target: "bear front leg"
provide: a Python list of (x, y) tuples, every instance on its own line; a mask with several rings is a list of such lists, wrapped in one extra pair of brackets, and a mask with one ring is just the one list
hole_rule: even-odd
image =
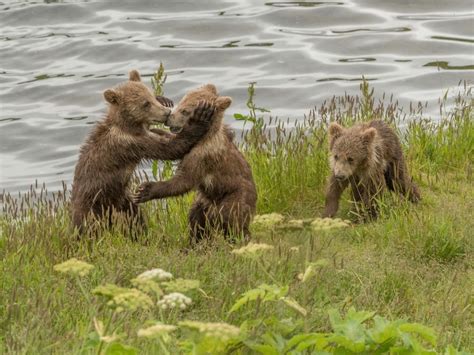
[(349, 180), (339, 181), (335, 178), (334, 174), (332, 174), (328, 183), (325, 201), (325, 210), (323, 214), (324, 218), (328, 217), (330, 218), (334, 217), (338, 210), (339, 206), (339, 201), (342, 194), (346, 187), (348, 186)]
[(192, 190), (194, 186), (192, 178), (188, 177), (183, 174), (179, 174), (174, 176), (174, 177), (167, 181), (153, 182), (146, 182), (141, 184), (138, 189), (133, 198), (133, 202), (137, 203), (141, 203), (149, 201), (154, 199), (158, 199), (162, 198), (182, 195)]
[(168, 139), (161, 135), (150, 132), (146, 135), (135, 138), (134, 142), (141, 159), (164, 160), (175, 160), (182, 159), (192, 148), (208, 131), (215, 112), (215, 108), (211, 103), (205, 102), (201, 102), (195, 110), (194, 115), (188, 124), (186, 124), (181, 132), (172, 138)]

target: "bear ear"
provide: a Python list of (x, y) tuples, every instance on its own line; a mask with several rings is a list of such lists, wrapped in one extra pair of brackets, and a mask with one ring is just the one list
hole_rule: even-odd
[(363, 140), (368, 144), (372, 143), (374, 139), (377, 132), (375, 128), (371, 127), (372, 128), (369, 128), (363, 132)]
[(109, 89), (104, 92), (104, 97), (108, 103), (113, 104), (115, 105), (119, 103), (119, 100), (120, 98), (118, 93), (111, 89)]
[(131, 81), (140, 82), (141, 80), (141, 78), (139, 72), (137, 70), (133, 70), (129, 72), (129, 80)]
[(337, 138), (342, 135), (344, 129), (342, 126), (335, 122), (333, 122), (329, 125), (329, 129), (328, 130), (330, 138), (333, 139)]
[(207, 84), (203, 86), (203, 88), (217, 95), (217, 89), (215, 85), (211, 84)]
[(218, 97), (215, 102), (215, 107), (216, 105), (217, 110), (222, 110), (222, 111), (226, 109), (231, 105), (232, 101), (232, 100), (230, 97), (226, 96), (220, 96), (222, 97)]

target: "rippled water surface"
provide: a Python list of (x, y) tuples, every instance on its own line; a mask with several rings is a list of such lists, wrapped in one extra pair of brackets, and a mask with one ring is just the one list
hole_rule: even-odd
[(409, 100), (434, 102), (449, 88), (456, 87), (460, 80), (474, 81), (474, 29), (473, 0), (359, 0), (284, 2), (206, 0), (202, 1), (73, 1), (0, 1), (0, 190), (19, 191), (37, 180), (55, 189), (63, 179), (70, 184), (79, 146), (92, 125), (106, 112), (102, 92), (124, 80), (130, 68), (137, 68), (147, 80), (161, 60), (170, 74), (165, 89), (167, 95), (177, 101), (187, 90), (207, 82), (215, 83), (222, 93), (233, 97), (234, 102), (229, 111), (229, 123), (234, 112), (245, 112), (246, 89), (249, 82), (257, 82), (257, 103), (272, 110), (272, 115), (300, 119), (312, 108), (331, 96), (358, 91), (361, 75), (365, 76), (378, 93), (393, 93), (405, 106)]

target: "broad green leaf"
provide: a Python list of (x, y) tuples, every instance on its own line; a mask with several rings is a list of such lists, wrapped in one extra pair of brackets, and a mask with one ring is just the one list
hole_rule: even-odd
[(267, 355), (280, 355), (279, 351), (270, 345), (266, 344), (246, 344), (249, 348), (260, 354)]
[(436, 346), (436, 341), (437, 339), (436, 334), (432, 328), (416, 323), (406, 323), (399, 326), (399, 329), (404, 332), (412, 333), (416, 333), (417, 334), (427, 341), (433, 346)]
[(342, 319), (338, 310), (334, 309), (330, 309), (328, 312), (330, 322), (333, 329), (335, 329), (342, 323)]
[(134, 355), (138, 354), (138, 350), (135, 348), (119, 343), (112, 343), (106, 348), (105, 355)]
[(374, 317), (375, 313), (376, 312), (360, 311), (356, 311), (354, 307), (351, 307), (348, 311), (346, 315), (346, 319), (349, 320), (354, 320), (360, 323), (362, 323)]
[(329, 343), (334, 343), (346, 349), (355, 353), (361, 353), (365, 351), (365, 344), (362, 340), (362, 342), (355, 342), (351, 339), (343, 335), (333, 335), (328, 337), (328, 339), (327, 339)]
[(253, 290), (246, 291), (234, 304), (230, 310), (229, 313), (235, 312), (236, 311), (249, 302), (257, 300), (258, 298), (263, 299), (264, 295), (265, 295), (265, 291), (260, 289), (251, 289)]
[(288, 351), (294, 349), (298, 351), (302, 351), (314, 347), (314, 350), (323, 350), (328, 344), (325, 334), (319, 333), (310, 333), (308, 334), (298, 334), (293, 337), (287, 342), (286, 349)]
[(275, 285), (261, 284), (258, 288), (250, 290), (244, 293), (236, 302), (232, 307), (229, 312), (230, 313), (234, 312), (249, 302), (259, 299), (263, 302), (272, 301), (277, 300), (287, 295), (288, 290), (288, 286), (282, 286), (282, 287)]

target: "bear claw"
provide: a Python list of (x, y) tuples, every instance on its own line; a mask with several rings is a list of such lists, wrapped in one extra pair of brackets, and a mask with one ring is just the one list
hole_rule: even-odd
[(149, 182), (145, 182), (140, 185), (137, 190), (133, 197), (134, 204), (135, 203), (141, 203), (146, 202), (152, 199), (153, 199), (152, 192), (153, 183)]
[(174, 106), (174, 104), (172, 100), (163, 96), (156, 96), (156, 100), (162, 105), (169, 108), (173, 108)]

